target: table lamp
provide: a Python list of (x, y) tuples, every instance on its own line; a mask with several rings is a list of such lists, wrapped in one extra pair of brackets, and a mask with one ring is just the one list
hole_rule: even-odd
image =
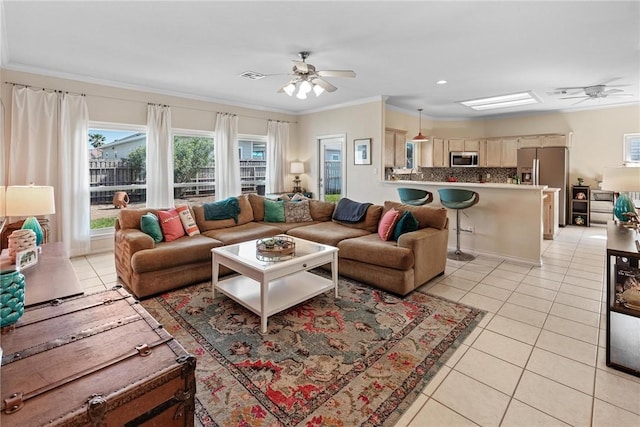
[(626, 192), (635, 192), (640, 191), (640, 167), (616, 167), (614, 168), (605, 168), (603, 174), (603, 180), (601, 185), (601, 189), (620, 193), (614, 206), (614, 215), (622, 222), (628, 222), (631, 218), (626, 213), (636, 214), (634, 203)]
[(51, 186), (36, 186), (32, 184), (27, 186), (8, 186), (5, 193), (6, 213), (6, 217), (23, 216), (27, 216), (21, 229), (30, 229), (35, 233), (36, 239), (36, 243), (39, 247), (43, 242), (44, 236), (42, 228), (35, 216), (40, 215), (47, 215), (55, 213), (54, 188)]
[(300, 192), (302, 191), (300, 185), (301, 179), (300, 181), (299, 175), (303, 173), (304, 173), (304, 163), (300, 162), (292, 162), (290, 166), (290, 173), (294, 175), (295, 177), (293, 181), (294, 185), (293, 190), (294, 193)]

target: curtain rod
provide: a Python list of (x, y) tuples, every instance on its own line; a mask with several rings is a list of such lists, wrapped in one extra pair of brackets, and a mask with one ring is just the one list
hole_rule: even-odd
[[(26, 84), (7, 81), (4, 81), (5, 84), (9, 84), (13, 86), (21, 86), (29, 88), (52, 91), (58, 93), (64, 93), (84, 96), (88, 95), (84, 93), (77, 93), (53, 89), (36, 87)], [(171, 105), (161, 104), (156, 104), (148, 102), (102, 95), (95, 95), (89, 94), (88, 96), (100, 98), (139, 103), (146, 103), (149, 105), (164, 105), (168, 107), (172, 107)], [(174, 105), (173, 107), (188, 109), (198, 111), (208, 112), (216, 114), (218, 113), (227, 114), (231, 114), (233, 113), (228, 113), (205, 109), (191, 107), (187, 107), (178, 105)], [(238, 117), (270, 121), (279, 121), (281, 120), (270, 119), (261, 117), (233, 114), (238, 116)], [(282, 121), (281, 122), (293, 123), (297, 125), (297, 121), (292, 122)]]
[(55, 93), (61, 93), (82, 96), (86, 96), (86, 94), (84, 93), (71, 92), (67, 91), (59, 90), (50, 88), (38, 87), (25, 84), (6, 81), (4, 81), (5, 84), (9, 84), (13, 86), (21, 86), (27, 88), (31, 88), (35, 90), (49, 91)]

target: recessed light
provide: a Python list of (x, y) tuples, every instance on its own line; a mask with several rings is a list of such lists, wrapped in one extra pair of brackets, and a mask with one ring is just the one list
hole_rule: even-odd
[(441, 85), (447, 84), (448, 83), (447, 80), (438, 80), (436, 83), (436, 84)]

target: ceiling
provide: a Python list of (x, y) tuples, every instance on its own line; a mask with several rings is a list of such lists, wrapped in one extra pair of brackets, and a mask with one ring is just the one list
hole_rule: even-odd
[[(475, 118), (542, 111), (599, 108), (640, 102), (640, 2), (546, 1), (528, 2), (446, 1), (350, 1), (336, 2), (284, 1), (169, 1), (3, 1), (2, 68), (159, 92), (293, 114), (301, 114), (385, 95), (388, 104), (411, 112), (423, 107), (425, 118)], [(311, 51), (308, 61), (319, 70), (350, 69), (358, 73), (356, 78), (326, 78), (339, 90), (301, 100), (276, 91), (287, 82), (298, 51)], [(475, 111), (458, 103), (463, 100), (532, 90), (542, 103), (499, 110)], [(576, 103), (582, 99), (559, 100), (562, 95), (548, 95), (557, 87), (594, 85), (607, 81), (634, 96), (603, 98)], [(240, 76), (245, 70), (274, 75), (255, 81)], [(435, 83), (442, 79), (449, 81), (444, 86)]]

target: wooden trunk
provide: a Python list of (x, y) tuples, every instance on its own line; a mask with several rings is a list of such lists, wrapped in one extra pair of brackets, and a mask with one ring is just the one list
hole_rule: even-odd
[(43, 305), (28, 309), (15, 326), (3, 332), (0, 345), (3, 351), (1, 373), (1, 390), (2, 408), (0, 423), (3, 427), (48, 425), (101, 426), (194, 426), (195, 358), (187, 353), (177, 341), (155, 321), (137, 301), (120, 287), (107, 291), (65, 300), (55, 305)]

